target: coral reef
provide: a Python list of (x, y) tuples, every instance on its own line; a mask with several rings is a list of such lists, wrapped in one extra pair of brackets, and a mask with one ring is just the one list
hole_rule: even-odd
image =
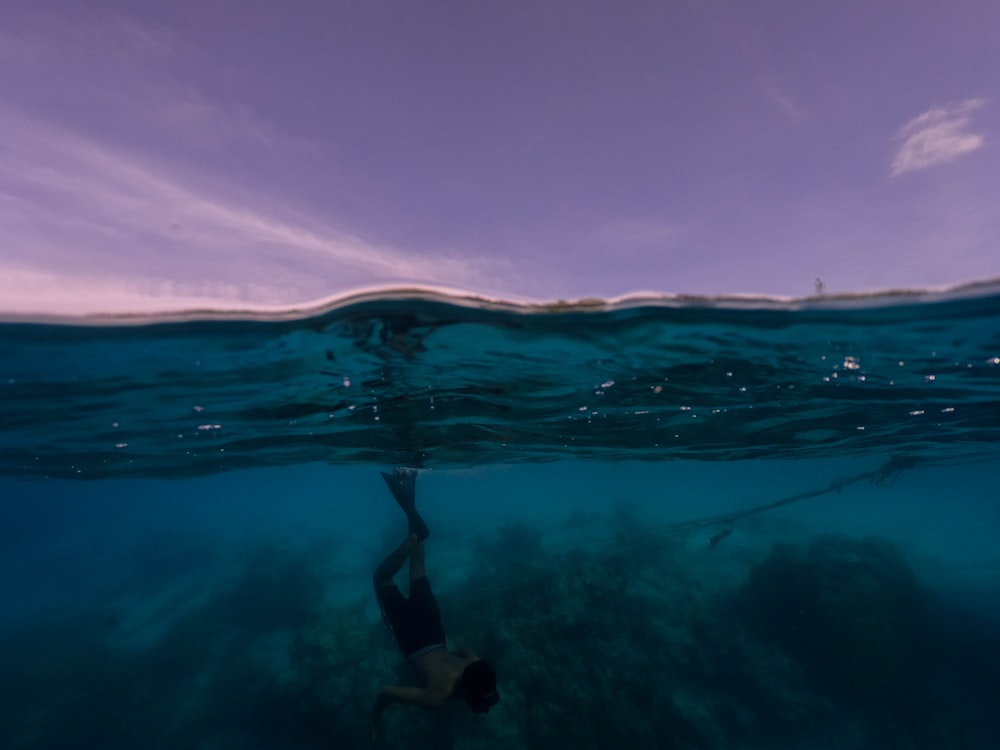
[(779, 544), (767, 559), (752, 568), (744, 594), (746, 613), (760, 636), (774, 642), (803, 664), (810, 678), (820, 687), (847, 699), (877, 710), (912, 699), (914, 687), (920, 684), (926, 625), (924, 596), (914, 575), (897, 550), (887, 542), (873, 538), (859, 541), (824, 535), (804, 549)]
[[(458, 703), (434, 714), (397, 706), (386, 712), (386, 748), (652, 748), (694, 750), (777, 748), (976, 747), (1000, 726), (989, 706), (1000, 664), (977, 655), (998, 653), (996, 632), (940, 615), (897, 549), (881, 540), (819, 537), (803, 546), (781, 545), (760, 553), (736, 586), (707, 575), (697, 556), (727, 554), (702, 547), (697, 551), (620, 518), (607, 544), (557, 553), (547, 549), (538, 529), (517, 523), (476, 539), (467, 554), (476, 565), (460, 585), (437, 593), (453, 645), (469, 644), (497, 667), (503, 699), (488, 717), (474, 716)], [(201, 605), (182, 614), (148, 650), (126, 651), (112, 646), (115, 623), (94, 617), (35, 626), (0, 638), (0, 739), (10, 748), (174, 748), (364, 747), (369, 743), (367, 713), (382, 684), (414, 682), (382, 624), (371, 618), (370, 596), (335, 608), (323, 603), (323, 579), (313, 554), (272, 546), (247, 559), (242, 571)]]

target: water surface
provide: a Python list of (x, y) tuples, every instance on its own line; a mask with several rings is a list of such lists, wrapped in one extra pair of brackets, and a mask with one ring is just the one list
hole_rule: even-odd
[(528, 307), (420, 293), (372, 295), (297, 314), (2, 323), (0, 327), (0, 648), (7, 666), (0, 680), (0, 735), (10, 747), (353, 747), (367, 741), (366, 710), (386, 681), (413, 681), (388, 641), (369, 592), (370, 570), (406, 531), (377, 471), (396, 465), (419, 467), (418, 500), (433, 530), (427, 557), (450, 636), (496, 663), (505, 699), (488, 717), (473, 717), (457, 705), (437, 716), (395, 706), (387, 714), (387, 745), (422, 747), (987, 747), (996, 735), (1000, 640), (997, 464), (1000, 433), (1000, 293), (985, 285), (952, 293), (798, 302), (649, 298), (620, 303)]

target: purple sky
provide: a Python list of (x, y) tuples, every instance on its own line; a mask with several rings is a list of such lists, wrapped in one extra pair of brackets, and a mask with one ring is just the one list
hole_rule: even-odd
[(292, 304), (372, 285), (416, 282), (531, 300), (613, 295), (636, 291), (809, 295), (820, 276), (828, 293), (951, 284), (1000, 274), (1000, 4), (994, 0), (850, 0), (834, 3), (716, 0), (475, 2), (182, 0), (160, 3), (6, 1), (0, 21), (0, 312), (79, 312), (165, 309), (213, 303), (228, 306)]

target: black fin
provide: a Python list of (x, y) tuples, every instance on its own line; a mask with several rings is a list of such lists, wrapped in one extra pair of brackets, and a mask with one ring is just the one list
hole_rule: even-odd
[(421, 540), (429, 537), (430, 533), (429, 529), (424, 521), (417, 511), (415, 505), (415, 487), (417, 471), (411, 468), (398, 467), (390, 474), (381, 471), (382, 476), (396, 500), (408, 518), (410, 533), (417, 535)]

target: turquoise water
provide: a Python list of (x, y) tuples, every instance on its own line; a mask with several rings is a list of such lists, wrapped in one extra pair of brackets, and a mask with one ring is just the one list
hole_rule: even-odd
[(993, 707), (1000, 698), (1000, 492), (1000, 292), (989, 285), (957, 293), (788, 303), (649, 298), (616, 305), (525, 307), (424, 295), (369, 296), (302, 315), (0, 324), (0, 733), (4, 747), (354, 747), (368, 744), (367, 711), (383, 683), (415, 683), (379, 620), (370, 586), (371, 570), (405, 536), (405, 523), (378, 474), (392, 465), (419, 467), (418, 504), (432, 529), (427, 563), (452, 643), (470, 645), (497, 667), (503, 700), (487, 717), (473, 716), (458, 703), (437, 714), (394, 705), (385, 714), (386, 746), (755, 748), (992, 747), (1000, 724)]

